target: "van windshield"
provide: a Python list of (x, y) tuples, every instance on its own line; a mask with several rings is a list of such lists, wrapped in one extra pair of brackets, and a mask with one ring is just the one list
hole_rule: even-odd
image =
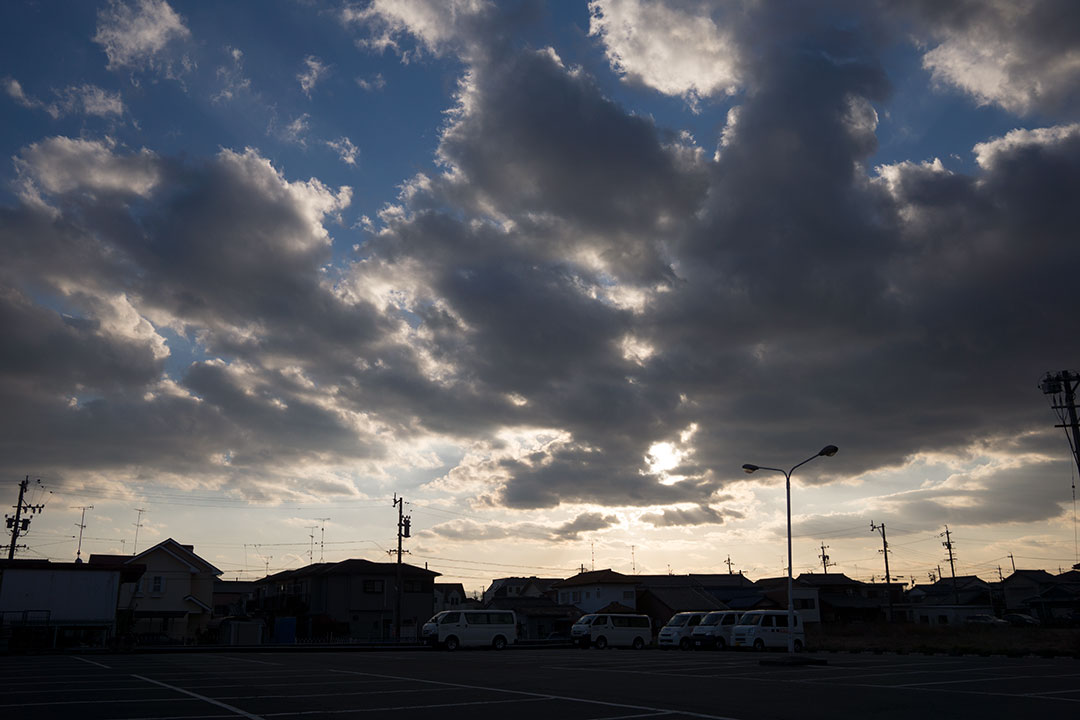
[(577, 625), (590, 625), (595, 617), (594, 615), (585, 615), (577, 620), (574, 624)]
[(722, 615), (714, 614), (708, 614), (702, 621), (699, 625), (706, 626), (710, 626), (719, 625), (721, 620), (723, 617)]
[(691, 616), (690, 614), (682, 613), (673, 616), (667, 623), (667, 627), (680, 627), (686, 625)]
[(748, 625), (755, 626), (760, 624), (762, 617), (761, 615), (750, 614), (748, 613), (742, 617), (739, 623), (741, 625)]

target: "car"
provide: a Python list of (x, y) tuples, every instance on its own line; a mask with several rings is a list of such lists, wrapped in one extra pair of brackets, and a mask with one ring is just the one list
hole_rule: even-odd
[(697, 611), (695, 612), (679, 612), (672, 616), (665, 626), (660, 629), (658, 636), (658, 646), (663, 649), (677, 647), (682, 650), (688, 650), (694, 648), (694, 642), (692, 638), (692, 632), (708, 614), (708, 611)]
[(1006, 613), (1002, 619), (1014, 627), (1029, 627), (1041, 625), (1041, 621), (1027, 614), (1017, 613)]
[(1005, 626), (1009, 623), (992, 615), (986, 614), (976, 614), (964, 618), (964, 624), (969, 626), (996, 627)]

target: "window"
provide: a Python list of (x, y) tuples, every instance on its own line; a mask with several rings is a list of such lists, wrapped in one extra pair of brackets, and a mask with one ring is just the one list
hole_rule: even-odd
[(403, 579), (403, 592), (408, 593), (419, 593), (424, 592), (424, 589), (422, 581), (414, 579)]
[(163, 576), (153, 576), (152, 581), (151, 592), (154, 593), (159, 594), (163, 591), (164, 581)]
[(788, 618), (785, 614), (781, 616), (775, 616), (775, 626), (784, 628), (788, 627)]
[(735, 614), (724, 615), (722, 621), (721, 625), (732, 625), (736, 624), (738, 616)]
[(590, 593), (589, 591), (585, 591), (585, 598), (586, 600), (590, 599)]
[(629, 626), (634, 627), (646, 628), (650, 627), (650, 622), (648, 617), (642, 616), (631, 616), (629, 619)]
[(815, 599), (811, 598), (794, 598), (794, 605), (795, 609), (804, 609), (811, 610), (815, 609), (816, 605)]
[(572, 601), (575, 602), (580, 602), (581, 598), (581, 592), (579, 591), (573, 591), (572, 594)]
[(765, 615), (767, 616), (762, 616), (760, 621), (759, 626), (764, 627), (774, 627), (774, 618), (770, 615)]
[(629, 618), (620, 615), (616, 615), (612, 617), (612, 623), (614, 627), (629, 627), (630, 625)]
[(624, 600), (632, 600), (634, 596), (634, 590), (623, 590), (622, 596)]
[(383, 593), (384, 591), (384, 580), (380, 579), (376, 579), (372, 580), (364, 580), (362, 584), (362, 589), (364, 593), (374, 594)]
[(450, 624), (460, 622), (461, 612), (448, 612), (443, 616), (439, 622), (439, 624)]

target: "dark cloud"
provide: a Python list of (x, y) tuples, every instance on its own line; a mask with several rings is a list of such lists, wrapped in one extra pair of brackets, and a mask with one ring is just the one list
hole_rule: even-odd
[(668, 508), (659, 513), (648, 513), (641, 516), (641, 520), (658, 527), (687, 526), (692, 526), (708, 524), (723, 524), (728, 518), (739, 519), (745, 517), (741, 512), (734, 510), (719, 510), (707, 505), (700, 505), (691, 509), (673, 508)]

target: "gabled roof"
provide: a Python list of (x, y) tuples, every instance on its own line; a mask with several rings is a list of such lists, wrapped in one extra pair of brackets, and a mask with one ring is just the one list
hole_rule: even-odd
[[(703, 589), (685, 586), (683, 587), (650, 587), (643, 590), (642, 597), (649, 594), (673, 612), (683, 611), (712, 610), (725, 609), (725, 605)], [(639, 599), (639, 605), (645, 601)]]
[[(323, 575), (342, 574), (393, 575), (397, 572), (397, 563), (391, 562), (379, 563), (362, 559), (346, 559), (319, 570), (319, 574)], [(401, 567), (403, 575), (425, 575), (433, 578), (442, 575), (440, 573), (408, 564), (402, 562)]]
[(1002, 581), (1008, 584), (1015, 579), (1021, 579), (1039, 583), (1051, 583), (1055, 581), (1055, 577), (1044, 570), (1027, 570), (1021, 569), (1015, 571)]
[(818, 587), (827, 586), (851, 586), (858, 587), (865, 586), (866, 583), (848, 577), (842, 573), (801, 573), (796, 580), (805, 584)]
[(91, 554), (90, 559), (90, 564), (105, 564), (119, 562), (129, 565), (137, 563), (145, 564), (145, 559), (149, 554), (160, 551), (164, 552), (172, 556), (195, 572), (209, 572), (215, 575), (220, 575), (224, 573), (204, 559), (194, 553), (192, 545), (184, 545), (171, 538), (169, 538), (133, 556)]
[(639, 581), (634, 577), (621, 574), (609, 569), (584, 572), (570, 578), (553, 583), (551, 588), (561, 588), (603, 584), (636, 585)]

